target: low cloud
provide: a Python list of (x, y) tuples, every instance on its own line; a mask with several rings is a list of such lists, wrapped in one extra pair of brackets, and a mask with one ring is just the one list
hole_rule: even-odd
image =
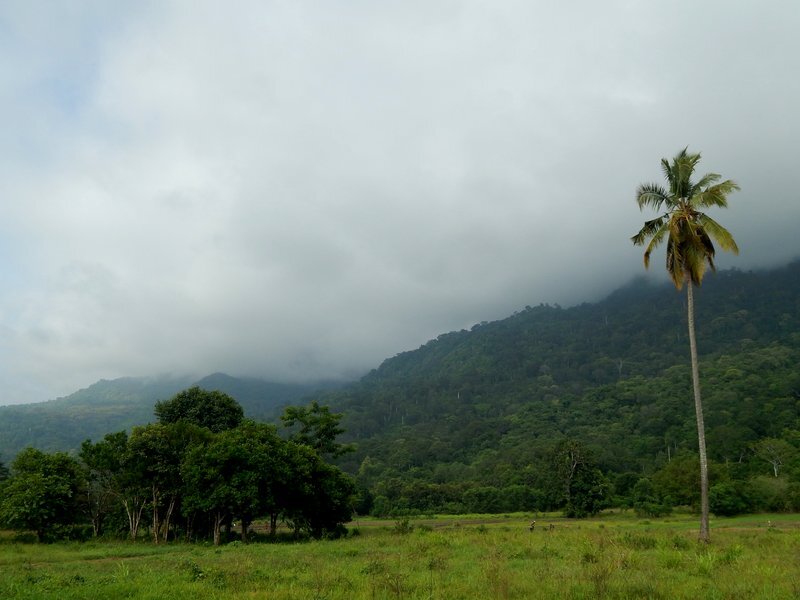
[(99, 378), (160, 373), (224, 371), (286, 380), (357, 376), (397, 352), (415, 347), (443, 332), (506, 316), (527, 304), (593, 301), (641, 271), (641, 251), (628, 241), (649, 215), (638, 213), (632, 196), (638, 182), (661, 179), (659, 160), (687, 146), (703, 153), (702, 171), (718, 171), (742, 184), (728, 211), (715, 216), (735, 234), (743, 255), (721, 258), (720, 265), (747, 268), (778, 264), (800, 254), (792, 229), (800, 214), (790, 177), (800, 126), (795, 114), (800, 99), (799, 13), (789, 1), (757, 5), (677, 2), (667, 8), (619, 2), (549, 7), (523, 3), (451, 3), (324, 4), (300, 1), (288, 4), (185, 2), (142, 3), (111, 11), (92, 1), (39, 11), (26, 2), (8, 2), (0, 11), (7, 30), (0, 60), (0, 107), (4, 123), (0, 236), (0, 403), (42, 400), (71, 392)]

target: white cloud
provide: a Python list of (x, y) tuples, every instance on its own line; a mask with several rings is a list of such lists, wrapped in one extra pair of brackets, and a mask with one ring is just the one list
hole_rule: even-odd
[(666, 7), (621, 1), (602, 4), (583, 2), (557, 7), (522, 2), (252, 3), (174, 2), (136, 3), (75, 2), (47, 12), (29, 2), (10, 2), (0, 10), (0, 106), (3, 121), (0, 241), (0, 371), (7, 384), (0, 402), (46, 399), (103, 377), (169, 371), (225, 371), (283, 378), (353, 374), (443, 332), (544, 301), (566, 304), (594, 298), (641, 270), (640, 252), (627, 241), (646, 216), (637, 212), (632, 198), (636, 183), (660, 177), (659, 160), (687, 145), (704, 152), (702, 167), (737, 179), (744, 188), (721, 218), (737, 236), (744, 255), (721, 264), (756, 265), (792, 258), (799, 249), (788, 227), (800, 217), (789, 183), (798, 123), (798, 13), (791, 3), (675, 3)]

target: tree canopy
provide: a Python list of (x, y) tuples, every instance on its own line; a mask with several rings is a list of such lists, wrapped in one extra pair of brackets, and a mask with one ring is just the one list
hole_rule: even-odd
[(234, 398), (220, 391), (209, 391), (195, 386), (178, 393), (168, 400), (156, 402), (154, 412), (160, 423), (168, 424), (182, 421), (204, 427), (216, 433), (236, 427), (242, 422), (244, 415), (242, 407)]
[(3, 488), (3, 494), (0, 500), (0, 520), (14, 528), (35, 531), (40, 541), (57, 537), (62, 532), (59, 528), (68, 526), (75, 521), (75, 515), (80, 512), (81, 489), (84, 481), (77, 461), (65, 453), (48, 454), (29, 447), (18, 455), (12, 464), (11, 477)]

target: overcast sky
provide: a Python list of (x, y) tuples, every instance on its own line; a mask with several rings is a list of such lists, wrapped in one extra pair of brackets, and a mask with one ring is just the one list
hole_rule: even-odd
[(643, 271), (641, 252), (628, 240), (652, 213), (640, 213), (633, 198), (637, 183), (662, 180), (659, 161), (685, 147), (704, 153), (700, 168), (737, 180), (743, 190), (731, 197), (729, 210), (713, 213), (738, 239), (742, 255), (720, 257), (719, 266), (747, 269), (776, 265), (800, 255), (797, 161), (800, 154), (800, 6), (795, 0), (777, 1), (437, 1), (80, 1), (5, 0), (0, 12), (0, 404), (40, 401), (70, 393), (101, 378), (218, 371), (285, 380), (359, 375), (399, 352), (417, 347), (441, 333), (506, 316), (528, 304), (592, 302)]

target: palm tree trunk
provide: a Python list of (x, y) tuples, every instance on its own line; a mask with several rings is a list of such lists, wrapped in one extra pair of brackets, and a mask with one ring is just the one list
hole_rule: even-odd
[(689, 335), (692, 377), (698, 436), (698, 444), (700, 463), (701, 502), (701, 516), (699, 540), (705, 543), (710, 542), (709, 521), (709, 495), (708, 466), (706, 450), (704, 422), (699, 377), (699, 371), (695, 333), (693, 290), (694, 284), (689, 280), (687, 284), (688, 329)]

